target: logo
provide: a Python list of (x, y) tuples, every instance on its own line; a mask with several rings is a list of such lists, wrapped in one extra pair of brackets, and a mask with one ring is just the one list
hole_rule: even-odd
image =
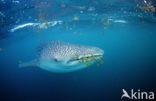
[(141, 99), (142, 101), (143, 99), (147, 100), (145, 99), (150, 100), (154, 100), (154, 92), (150, 92), (142, 91), (139, 89), (136, 91), (133, 89), (132, 88), (130, 92), (128, 92), (124, 89), (122, 89), (122, 94), (121, 99), (127, 98), (130, 99), (139, 99), (137, 100)]

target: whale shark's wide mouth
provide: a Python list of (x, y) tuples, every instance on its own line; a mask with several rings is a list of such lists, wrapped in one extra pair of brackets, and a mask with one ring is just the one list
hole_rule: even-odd
[(103, 56), (103, 54), (89, 54), (87, 55), (82, 55), (76, 56), (72, 58), (67, 61), (67, 64), (78, 63), (78, 62), (86, 60), (87, 61), (99, 58)]

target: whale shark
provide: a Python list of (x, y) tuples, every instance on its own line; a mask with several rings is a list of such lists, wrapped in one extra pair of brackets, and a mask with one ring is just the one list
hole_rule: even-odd
[[(37, 58), (28, 62), (20, 64), (19, 63), (19, 67), (29, 67), (33, 66), (43, 68), (41, 69), (47, 70), (51, 72), (63, 73), (66, 72), (72, 72), (78, 70), (80, 70), (87, 67), (85, 63), (80, 63), (78, 62), (84, 58), (90, 57), (91, 58), (102, 56), (103, 56), (104, 52), (102, 49), (92, 46), (83, 45), (73, 44), (67, 42), (56, 40), (57, 41), (52, 41), (45, 43), (43, 43), (37, 47)], [(88, 58), (88, 61), (91, 61), (91, 59), (89, 60)]]

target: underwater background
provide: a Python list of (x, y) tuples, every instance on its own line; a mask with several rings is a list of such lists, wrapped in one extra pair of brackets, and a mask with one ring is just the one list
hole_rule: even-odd
[[(132, 89), (138, 90), (139, 89), (145, 91), (156, 91), (156, 22), (156, 0), (0, 0), (0, 101), (121, 101), (122, 89), (129, 91)], [(24, 62), (34, 59), (36, 56), (36, 48), (40, 43), (52, 41), (53, 40), (59, 40), (76, 44), (95, 46), (104, 50), (104, 58), (103, 63), (98, 66), (94, 64), (84, 69), (78, 71), (67, 73), (55, 73), (44, 70), (37, 67), (19, 68), (18, 65)]]

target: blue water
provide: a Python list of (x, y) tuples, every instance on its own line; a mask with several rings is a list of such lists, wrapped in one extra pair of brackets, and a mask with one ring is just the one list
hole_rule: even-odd
[[(156, 89), (156, 46), (156, 11), (148, 11), (139, 9), (136, 5), (143, 3), (143, 0), (69, 0), (1, 0), (0, 3), (0, 26), (0, 101), (120, 101), (123, 88), (127, 90), (135, 89), (139, 89), (147, 91), (155, 91)], [(36, 47), (43, 42), (48, 42), (54, 40), (60, 40), (76, 44), (95, 46), (104, 50), (104, 63), (97, 67), (96, 64), (81, 70), (73, 72), (60, 74), (47, 71), (37, 67), (19, 68), (18, 66), (19, 62), (25, 62), (36, 58)], [(155, 0), (151, 0), (154, 8), (156, 4)], [(32, 23), (32, 25), (21, 27), (23, 25), (29, 24)], [(45, 25), (49, 22), (52, 22), (52, 24)], [(42, 24), (44, 25), (42, 29)]]

